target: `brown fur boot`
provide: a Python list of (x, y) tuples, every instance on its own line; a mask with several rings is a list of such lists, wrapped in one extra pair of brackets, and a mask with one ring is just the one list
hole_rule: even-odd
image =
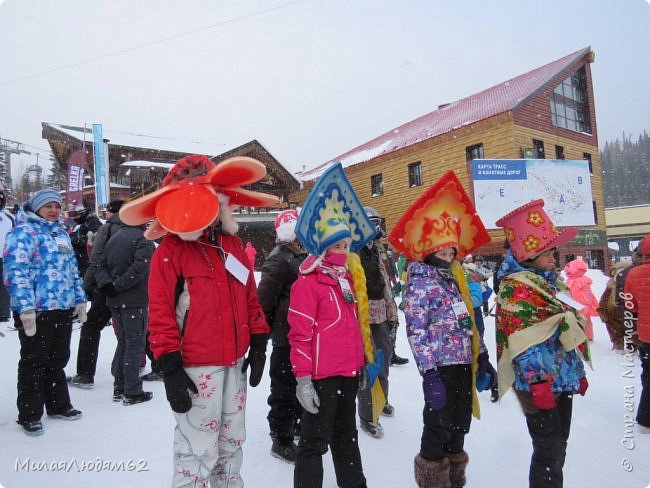
[(464, 450), (462, 452), (454, 454), (450, 454), (448, 458), (450, 462), (450, 476), (451, 488), (462, 488), (465, 486), (466, 482), (465, 470), (469, 460), (468, 455)]
[(426, 460), (418, 454), (415, 458), (414, 463), (415, 480), (419, 488), (451, 488), (450, 481), (450, 466), (448, 458), (444, 458), (439, 461)]

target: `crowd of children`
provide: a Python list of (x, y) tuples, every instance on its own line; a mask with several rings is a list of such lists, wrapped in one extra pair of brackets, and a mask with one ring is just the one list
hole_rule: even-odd
[[(259, 286), (254, 282), (255, 248), (240, 241), (230, 205), (267, 206), (278, 204), (276, 197), (239, 188), (265, 176), (265, 166), (253, 159), (239, 156), (218, 165), (201, 155), (179, 159), (157, 191), (128, 203), (112, 202), (108, 223), (98, 227), (83, 208), (73, 210), (78, 220), (71, 237), (61, 222), (62, 197), (51, 188), (34, 193), (7, 231), (2, 271), (22, 349), (18, 372), (18, 422), (28, 435), (43, 434), (42, 415), (76, 421), (83, 414), (72, 406), (68, 386), (93, 387), (100, 332), (111, 315), (115, 319), (118, 347), (113, 361), (114, 399), (129, 405), (150, 401), (152, 393), (143, 391), (139, 360), (147, 348), (162, 379), (175, 422), (173, 486), (244, 486), (240, 473), (245, 432), (246, 387), (259, 385), (266, 362), (267, 340), (272, 340), (268, 421), (272, 456), (294, 464), (294, 487), (319, 488), (323, 481), (323, 455), (330, 449), (338, 487), (366, 487), (357, 427), (374, 438), (383, 437), (379, 417), (397, 414), (389, 401), (389, 366), (409, 361), (395, 355), (395, 335), (399, 321), (395, 294), (399, 293), (408, 340), (422, 383), (422, 436), (413, 464), (414, 479), (420, 488), (463, 488), (470, 456), (464, 447), (473, 416), (480, 419), (478, 393), (492, 388), (494, 401), (512, 388), (521, 406), (533, 447), (528, 486), (562, 488), (574, 393), (585, 395), (589, 386), (583, 363), (590, 363), (591, 317), (598, 315), (606, 323), (613, 349), (623, 352), (640, 351), (643, 389), (636, 418), (640, 428), (650, 430), (650, 322), (650, 235), (641, 242), (631, 266), (615, 265), (600, 302), (592, 293), (585, 260), (575, 259), (564, 266), (565, 280), (559, 278), (555, 250), (576, 236), (574, 227), (557, 232), (540, 199), (527, 203), (497, 220), (506, 237), (505, 254), (495, 270), (497, 368), (493, 368), (484, 340), (490, 271), (470, 254), (491, 240), (456, 174), (448, 171), (411, 205), (386, 237), (384, 224), (374, 208), (363, 207), (339, 163), (332, 166), (317, 180), (301, 209), (282, 210), (275, 221), (276, 247), (262, 262)], [(82, 330), (76, 375), (66, 381), (73, 317), (84, 323), (88, 298), (93, 299), (88, 322)], [(639, 325), (630, 340), (623, 327), (630, 313)], [(400, 257), (396, 265), (385, 257), (384, 238)], [(90, 255), (87, 240), (95, 234), (98, 240)], [(196, 428), (209, 422), (214, 428)]]

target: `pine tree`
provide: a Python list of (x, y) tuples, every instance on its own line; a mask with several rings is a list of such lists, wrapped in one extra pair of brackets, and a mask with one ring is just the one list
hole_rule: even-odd
[(606, 142), (601, 155), (601, 161), (603, 173), (603, 184), (605, 196), (605, 203), (608, 208), (615, 207), (648, 204), (650, 200), (650, 137), (645, 130), (634, 143), (631, 137), (623, 133), (622, 140), (617, 139), (613, 142)]
[(50, 159), (50, 165), (49, 174), (47, 175), (46, 186), (58, 190), (64, 190), (66, 187), (66, 176), (62, 170), (53, 156), (51, 154)]

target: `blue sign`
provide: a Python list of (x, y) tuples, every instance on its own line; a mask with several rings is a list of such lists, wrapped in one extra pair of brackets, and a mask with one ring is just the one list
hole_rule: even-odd
[(527, 179), (526, 164), (526, 160), (472, 160), (473, 180), (523, 180)]
[(95, 184), (97, 206), (106, 205), (109, 201), (109, 189), (107, 175), (107, 163), (105, 155), (104, 146), (102, 126), (101, 124), (93, 124), (93, 137), (94, 141), (93, 145)]

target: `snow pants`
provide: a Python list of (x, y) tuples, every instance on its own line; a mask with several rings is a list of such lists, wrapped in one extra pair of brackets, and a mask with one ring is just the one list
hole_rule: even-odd
[[(391, 327), (388, 325), (388, 321), (380, 324), (371, 324), (370, 329), (375, 350), (380, 349), (384, 351), (384, 366), (377, 379), (379, 381), (385, 396), (388, 402), (389, 386), (388, 380), (390, 365), (393, 353), (393, 347), (391, 342), (390, 331)], [(368, 422), (372, 423), (372, 400), (370, 388), (359, 389), (358, 398), (358, 413), (360, 418)]]
[(246, 374), (241, 371), (243, 357), (233, 366), (206, 366), (185, 368), (186, 372), (198, 388), (199, 393), (192, 396), (192, 408), (184, 414), (174, 413), (176, 424), (174, 436), (174, 474), (172, 484), (172, 488), (189, 487), (236, 488), (244, 487), (240, 472), (243, 460), (242, 446), (246, 438), (245, 423), (246, 383)]
[[(535, 413), (526, 412), (526, 420), (533, 447), (533, 451), (529, 473), (529, 488), (563, 488), (563, 468), (565, 461), (567, 444), (570, 432), (573, 394), (568, 392), (563, 392), (555, 395), (556, 401), (556, 407), (549, 410), (541, 410), (537, 409)], [(520, 402), (525, 393), (517, 392)]]
[(642, 369), (641, 380), (642, 389), (638, 407), (636, 420), (641, 425), (650, 428), (650, 343), (642, 343), (639, 347), (639, 355)]
[(295, 424), (299, 421), (302, 414), (302, 409), (296, 397), (296, 381), (290, 360), (290, 347), (274, 347), (271, 354), (269, 371), (270, 379), (270, 394), (268, 398), (268, 404), (270, 408), (267, 418), (269, 425), (271, 439), (282, 442), (293, 442)]
[(71, 406), (70, 398), (64, 369), (70, 357), (70, 346), (72, 327), (72, 309), (37, 312), (36, 321), (37, 330), (34, 336), (29, 337), (24, 333), (19, 314), (14, 313), (14, 321), (19, 333), (20, 346), (20, 358), (18, 366), (17, 401), (19, 423), (40, 420), (43, 414), (43, 404), (49, 414), (63, 412)]
[(77, 375), (86, 376), (93, 379), (96, 373), (96, 369), (101, 333), (102, 329), (106, 326), (111, 318), (111, 310), (106, 304), (106, 297), (100, 294), (93, 297), (90, 308), (87, 315), (87, 321), (81, 326), (79, 341), (77, 359)]
[(439, 373), (447, 394), (447, 403), (441, 410), (433, 410), (425, 405), (423, 412), (423, 420), (424, 426), (421, 440), (420, 455), (423, 459), (431, 461), (438, 461), (452, 454), (462, 453), (464, 449), (464, 439), (470, 428), (472, 411), (472, 386), (471, 365), (466, 365), (458, 365), (442, 366), (438, 368)]
[(143, 355), (145, 346), (145, 331), (148, 319), (148, 308), (110, 308), (117, 323), (117, 345), (111, 367), (111, 372), (114, 378), (114, 390), (120, 390), (129, 395), (138, 395), (142, 393), (142, 380), (139, 375), (141, 359)]
[(358, 442), (358, 432), (356, 426), (356, 399), (358, 387), (358, 377), (333, 376), (312, 382), (320, 400), (320, 406), (317, 415), (304, 411), (301, 421), (302, 431), (297, 450), (297, 456), (294, 471), (294, 488), (321, 488), (323, 479), (322, 457), (330, 446), (338, 485), (342, 488), (366, 488), (366, 482), (363, 472)]

